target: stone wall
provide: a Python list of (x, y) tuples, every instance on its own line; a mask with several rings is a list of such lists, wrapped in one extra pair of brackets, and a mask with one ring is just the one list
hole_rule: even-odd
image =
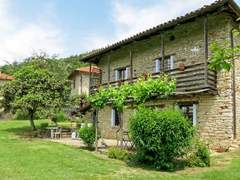
[[(81, 72), (78, 73), (71, 77), (72, 83), (71, 89), (71, 93), (72, 95), (89, 94), (89, 78), (90, 74), (88, 73), (79, 73)], [(92, 74), (92, 78), (95, 79), (99, 77), (98, 75), (94, 74)], [(74, 89), (73, 82), (75, 79), (75, 87)], [(95, 83), (94, 81), (93, 83)]]
[[(236, 84), (235, 88), (236, 94), (236, 127), (237, 133), (236, 137), (240, 142), (240, 58), (237, 58), (234, 60), (235, 64), (235, 80)], [(238, 37), (234, 37), (234, 46), (239, 45), (240, 43), (240, 38)], [(231, 23), (236, 26), (236, 25), (239, 26), (239, 24)]]
[[(108, 61), (110, 58), (110, 81), (114, 81), (114, 70), (121, 67), (130, 66), (130, 50), (132, 51), (133, 63), (133, 76), (136, 77), (141, 76), (144, 72), (153, 73), (155, 66), (154, 59), (161, 57), (161, 40), (160, 35), (155, 35), (145, 40), (137, 41), (106, 54), (101, 57), (99, 62), (97, 65), (101, 68), (102, 72), (102, 83), (107, 83), (108, 79)], [(184, 63), (186, 66), (204, 62), (204, 40), (203, 23), (204, 19), (200, 17), (195, 20), (195, 21), (180, 25), (172, 29), (168, 30), (164, 32), (164, 46), (165, 56), (174, 55), (174, 68), (178, 67), (180, 63)], [(220, 41), (226, 38), (226, 34), (230, 18), (228, 15), (223, 13), (224, 14), (216, 14), (209, 16), (209, 24), (208, 22), (209, 30), (209, 46), (212, 41)], [(174, 36), (174, 40), (170, 40), (172, 36)]]

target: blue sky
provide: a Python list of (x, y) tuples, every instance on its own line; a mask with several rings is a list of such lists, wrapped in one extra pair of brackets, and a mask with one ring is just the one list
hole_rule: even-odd
[(33, 54), (42, 51), (46, 52), (50, 55), (55, 54), (62, 57), (80, 53), (104, 46), (132, 35), (138, 32), (156, 25), (181, 15), (183, 15), (189, 11), (194, 10), (206, 4), (209, 4), (215, 0), (212, 0), (134, 0), (0, 0), (0, 40), (1, 44), (0, 53), (0, 66), (6, 61), (11, 62), (15, 60), (20, 60)]

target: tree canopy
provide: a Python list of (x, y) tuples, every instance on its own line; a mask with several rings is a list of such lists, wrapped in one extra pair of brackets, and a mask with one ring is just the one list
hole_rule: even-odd
[(54, 110), (63, 108), (68, 101), (70, 94), (70, 85), (69, 81), (64, 78), (60, 78), (60, 72), (56, 71), (50, 71), (48, 59), (44, 57), (33, 57), (27, 60), (25, 65), (17, 69), (14, 74), (15, 80), (7, 83), (2, 87), (2, 94), (4, 98), (2, 103), (5, 109), (8, 110), (15, 111), (19, 109), (26, 112), (28, 114), (32, 129), (35, 130), (34, 119), (36, 112), (44, 110), (49, 113)]

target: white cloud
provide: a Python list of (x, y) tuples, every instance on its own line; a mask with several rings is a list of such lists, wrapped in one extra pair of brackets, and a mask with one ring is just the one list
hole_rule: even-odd
[[(101, 47), (106, 46), (106, 42), (110, 43), (114, 40), (117, 41), (133, 35), (139, 32), (160, 24), (167, 21), (182, 15), (184, 15), (190, 11), (196, 10), (204, 5), (212, 3), (215, 0), (160, 0), (153, 4), (148, 4), (144, 7), (140, 7), (135, 5), (132, 1), (124, 0), (113, 0), (112, 3), (113, 8), (112, 13), (112, 22), (114, 23), (115, 35), (114, 37), (102, 37), (100, 38), (96, 36), (92, 37), (90, 43), (88, 43), (88, 47), (96, 47), (95, 39)], [(101, 39), (101, 41), (98, 40)]]
[[(49, 54), (62, 54), (64, 49), (63, 46), (63, 42), (61, 37), (61, 31), (56, 25), (51, 22), (48, 22), (48, 17), (45, 17), (43, 11), (41, 14), (44, 16), (39, 19), (34, 22), (29, 22), (27, 23), (15, 16), (12, 16), (10, 9), (11, 4), (9, 0), (0, 0), (0, 44), (0, 65), (4, 64), (6, 60), (7, 61), (11, 62), (15, 60), (20, 60), (27, 57), (31, 56), (33, 53), (41, 50)], [(49, 12), (46, 12), (45, 16), (49, 16)]]

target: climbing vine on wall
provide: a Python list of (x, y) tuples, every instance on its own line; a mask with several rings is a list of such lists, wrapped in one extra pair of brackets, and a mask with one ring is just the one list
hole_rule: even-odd
[[(220, 71), (222, 70), (229, 71), (231, 70), (233, 64), (233, 60), (240, 55), (240, 44), (237, 44), (232, 47), (231, 42), (228, 40), (226, 40), (221, 43), (216, 41), (212, 43), (210, 47), (211, 55), (209, 58), (209, 68), (213, 70)], [(239, 38), (240, 34), (239, 30), (233, 30), (232, 34), (233, 38)]]
[(104, 107), (107, 103), (111, 103), (113, 107), (117, 108), (118, 110), (122, 111), (125, 105), (127, 104), (128, 100), (130, 100), (134, 103), (139, 104), (143, 103), (153, 98), (154, 97), (166, 97), (170, 95), (174, 92), (176, 88), (176, 84), (175, 80), (170, 79), (167, 75), (162, 75), (155, 78), (151, 77), (150, 75), (146, 75), (137, 80), (136, 82), (131, 84), (129, 83), (125, 83), (122, 85), (118, 87), (114, 87), (110, 86), (109, 88), (100, 87), (98, 91), (94, 94), (89, 96), (89, 98), (88, 98), (94, 108), (100, 109)]

